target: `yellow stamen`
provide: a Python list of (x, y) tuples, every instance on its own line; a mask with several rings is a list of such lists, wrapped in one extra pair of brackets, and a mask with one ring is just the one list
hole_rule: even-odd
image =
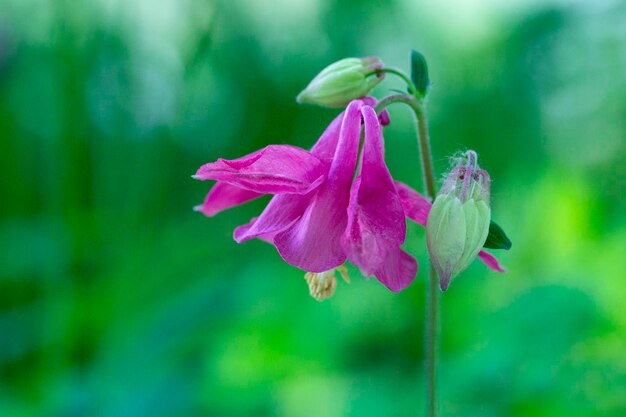
[(346, 269), (345, 265), (341, 265), (336, 268), (340, 273), (341, 276), (346, 283), (351, 283), (350, 277), (349, 276), (347, 272), (347, 267)]
[(319, 273), (307, 272), (304, 277), (309, 287), (309, 292), (312, 297), (319, 301), (322, 301), (330, 297), (334, 294), (337, 284), (335, 272), (337, 269), (345, 282), (350, 283), (350, 279), (345, 266), (341, 265), (339, 267)]

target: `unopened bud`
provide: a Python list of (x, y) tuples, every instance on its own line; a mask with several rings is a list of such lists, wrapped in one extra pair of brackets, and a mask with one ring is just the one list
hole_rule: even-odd
[(374, 57), (365, 58), (345, 58), (330, 65), (320, 72), (297, 97), (297, 102), (315, 104), (327, 107), (343, 107), (353, 100), (364, 96), (383, 79), (384, 74), (379, 72), (383, 65), (381, 59)]
[(489, 196), (490, 192), (490, 180), (487, 172), (479, 168), (477, 161), (477, 154), (473, 151), (467, 151), (462, 157), (457, 159), (457, 166), (452, 169), (447, 178), (430, 211), (426, 226), (427, 244), (431, 260), (440, 277), (440, 287), (443, 292), (447, 289), (452, 279), (469, 266), (483, 246), (489, 232), (490, 216)]

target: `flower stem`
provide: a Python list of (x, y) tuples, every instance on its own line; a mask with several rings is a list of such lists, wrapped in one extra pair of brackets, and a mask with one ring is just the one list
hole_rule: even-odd
[(426, 408), (428, 417), (435, 417), (437, 414), (437, 391), (436, 387), (438, 338), (439, 291), (437, 289), (437, 274), (431, 262), (429, 269), (429, 285), (427, 299), (427, 323), (425, 344), (426, 382), (427, 389), (426, 396)]
[[(425, 340), (425, 362), (426, 384), (426, 416), (431, 417), (437, 417), (437, 392), (436, 388), (438, 336), (439, 294), (437, 287), (437, 274), (431, 262), (429, 270), (429, 286), (426, 299), (427, 317)], [(387, 97), (380, 101), (376, 107), (376, 112), (380, 111), (390, 104), (395, 103), (403, 103), (408, 105), (414, 112), (417, 122), (418, 140), (420, 151), (422, 169), (426, 194), (433, 201), (436, 195), (436, 184), (431, 152), (426, 115), (421, 102), (413, 96), (406, 94), (395, 94)]]
[(407, 85), (410, 93), (413, 97), (418, 97), (418, 93), (417, 89), (415, 85), (412, 81), (403, 71), (390, 67), (384, 67), (375, 71), (377, 75), (384, 73), (388, 73), (393, 74), (401, 78)]
[(379, 112), (392, 103), (403, 103), (408, 105), (413, 111), (417, 120), (418, 138), (418, 142), (420, 149), (422, 171), (424, 176), (424, 182), (427, 196), (433, 201), (436, 195), (436, 184), (432, 159), (430, 143), (428, 132), (427, 120), (426, 115), (421, 102), (411, 95), (405, 94), (393, 94), (381, 100), (376, 107), (376, 111)]

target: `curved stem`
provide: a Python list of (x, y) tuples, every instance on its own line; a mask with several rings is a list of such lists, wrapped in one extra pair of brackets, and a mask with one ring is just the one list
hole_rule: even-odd
[(398, 69), (390, 67), (385, 67), (376, 70), (376, 74), (378, 75), (382, 73), (388, 73), (393, 74), (401, 78), (407, 85), (412, 96), (417, 97), (418, 93), (417, 89), (411, 79), (402, 71)]
[(391, 104), (396, 103), (403, 103), (408, 105), (415, 110), (415, 107), (419, 107), (421, 112), (421, 106), (419, 102), (414, 97), (407, 94), (397, 93), (399, 94), (394, 94), (390, 95), (379, 101), (375, 108), (378, 113)]
[[(437, 417), (437, 392), (436, 388), (438, 339), (439, 305), (439, 299), (440, 295), (437, 289), (437, 274), (431, 262), (429, 270), (429, 285), (426, 302), (427, 307), (427, 321), (425, 335), (425, 361), (426, 383), (426, 416), (431, 417)], [(392, 103), (403, 103), (408, 105), (414, 112), (417, 122), (418, 143), (420, 149), (421, 163), (426, 194), (433, 201), (436, 194), (436, 184), (431, 152), (426, 115), (421, 102), (414, 97), (406, 94), (396, 94), (387, 97), (379, 102), (375, 110), (379, 112)]]
[(414, 97), (407, 94), (394, 94), (382, 99), (377, 105), (375, 109), (379, 112), (389, 105), (395, 103), (403, 103), (409, 106), (413, 111), (417, 120), (418, 136), (418, 142), (420, 151), (422, 170), (424, 177), (424, 183), (427, 196), (433, 201), (436, 195), (436, 184), (431, 152), (430, 141), (428, 133), (427, 118), (421, 102)]

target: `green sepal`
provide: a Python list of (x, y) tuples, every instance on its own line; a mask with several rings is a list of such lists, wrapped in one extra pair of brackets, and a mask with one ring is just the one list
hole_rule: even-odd
[(420, 53), (415, 50), (412, 50), (411, 55), (411, 79), (421, 97), (425, 97), (428, 91), (430, 84), (430, 82), (427, 63), (425, 57)]
[(484, 248), (493, 249), (503, 249), (508, 250), (512, 247), (512, 243), (505, 233), (502, 228), (493, 221), (491, 221), (489, 227), (489, 232), (486, 240), (483, 246)]

